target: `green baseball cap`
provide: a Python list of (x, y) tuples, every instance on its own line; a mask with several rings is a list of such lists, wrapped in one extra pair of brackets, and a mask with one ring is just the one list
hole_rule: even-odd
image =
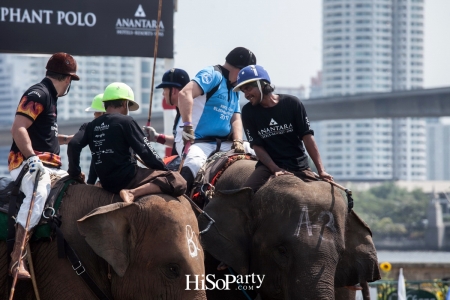
[(102, 99), (103, 98), (103, 94), (97, 94), (92, 101), (91, 106), (85, 109), (86, 112), (106, 112)]

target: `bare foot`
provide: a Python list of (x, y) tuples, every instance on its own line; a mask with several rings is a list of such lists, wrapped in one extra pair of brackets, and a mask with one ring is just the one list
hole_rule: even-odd
[(122, 198), (123, 202), (128, 203), (132, 203), (134, 200), (134, 196), (131, 192), (131, 191), (126, 189), (122, 189), (120, 192), (120, 197)]
[(224, 270), (228, 269), (228, 265), (224, 264), (226, 263), (221, 262), (220, 263), (217, 268), (217, 270)]

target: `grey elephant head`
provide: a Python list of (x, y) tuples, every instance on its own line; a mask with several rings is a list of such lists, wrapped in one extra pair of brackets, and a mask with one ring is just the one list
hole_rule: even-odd
[[(214, 228), (202, 238), (204, 249), (242, 274), (253, 273), (265, 276), (260, 292), (262, 299), (333, 299), (334, 295), (336, 276), (342, 276), (341, 284), (353, 281), (344, 277), (350, 274), (340, 271), (340, 266), (359, 273), (366, 269), (350, 267), (359, 264), (365, 265), (367, 270), (377, 268), (376, 252), (370, 237), (367, 236), (368, 229), (359, 222), (348, 221), (348, 215), (345, 197), (333, 186), (324, 182), (316, 182), (306, 183), (293, 176), (279, 176), (270, 181), (255, 194), (245, 188), (240, 190), (226, 193), (217, 193), (205, 209), (216, 221)], [(375, 270), (370, 274), (358, 274), (357, 278), (363, 278), (367, 281), (377, 280)], [(351, 224), (359, 227), (360, 232), (356, 229), (351, 232), (346, 229)], [(345, 256), (353, 256), (359, 260), (351, 262), (344, 259)], [(199, 221), (200, 228), (205, 227), (206, 221), (200, 216)], [(362, 242), (367, 248), (355, 247)], [(347, 248), (350, 243), (353, 248)], [(346, 241), (352, 239), (351, 243)]]
[[(187, 200), (183, 198), (175, 199), (169, 196), (161, 195), (154, 195), (134, 203), (117, 203), (101, 207), (93, 211), (78, 221), (78, 229), (95, 253), (107, 261), (116, 273), (112, 279), (112, 294), (118, 299), (205, 299), (204, 291), (196, 291), (186, 287), (186, 275), (204, 274), (203, 251), (198, 239), (198, 227), (193, 213)], [(123, 285), (134, 288), (123, 289)]]

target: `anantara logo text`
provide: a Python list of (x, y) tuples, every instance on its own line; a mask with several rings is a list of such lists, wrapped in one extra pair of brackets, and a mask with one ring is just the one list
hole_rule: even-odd
[[(142, 6), (143, 5), (139, 5), (134, 15), (135, 18), (118, 18), (116, 22), (116, 33), (119, 35), (125, 35), (148, 36), (152, 36), (156, 35), (157, 25), (157, 20), (145, 19), (146, 14)], [(164, 26), (162, 20), (160, 22), (159, 37), (164, 36)]]
[(38, 24), (44, 24), (48, 25), (52, 24), (74, 26), (82, 26), (93, 27), (96, 23), (97, 19), (95, 14), (91, 12), (60, 11), (61, 10), (56, 11), (44, 9), (35, 10), (33, 9), (27, 9), (8, 7), (0, 7), (0, 21), (3, 22), (19, 23)]

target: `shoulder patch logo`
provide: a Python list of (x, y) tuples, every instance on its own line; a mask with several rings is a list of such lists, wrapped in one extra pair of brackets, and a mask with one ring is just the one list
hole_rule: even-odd
[(141, 4), (140, 3), (137, 9), (137, 11), (136, 11), (134, 16), (137, 17), (146, 17), (146, 15), (143, 9)]
[(207, 73), (205, 75), (204, 73), (201, 77), (203, 83), (206, 84), (210, 84), (212, 82), (212, 78), (213, 79), (211, 74)]
[(269, 124), (269, 125), (273, 126), (271, 125), (278, 125), (278, 123), (272, 118)]

